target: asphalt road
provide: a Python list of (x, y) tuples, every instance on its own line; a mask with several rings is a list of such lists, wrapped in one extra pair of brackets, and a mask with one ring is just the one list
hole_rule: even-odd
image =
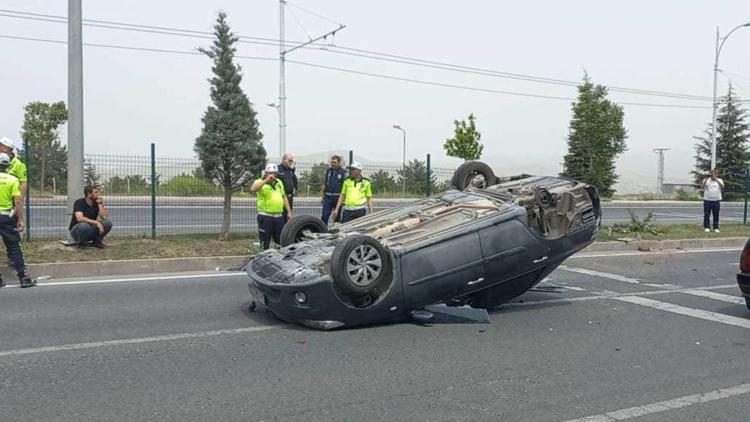
[(636, 419), (642, 421), (747, 421), (750, 380), (748, 357), (750, 317), (734, 282), (738, 250), (659, 255), (634, 253), (578, 255), (552, 274), (545, 285), (556, 287), (556, 292), (530, 292), (491, 313), (491, 323), (420, 326), (409, 323), (331, 332), (318, 332), (277, 322), (261, 311), (251, 314), (246, 309), (248, 295), (243, 274), (175, 278), (83, 281), (76, 284), (50, 282), (26, 291), (11, 286), (0, 290), (0, 416), (7, 421), (130, 421), (134, 420), (309, 421), (420, 421), (424, 420), (601, 421)]
[[(216, 201), (198, 198), (186, 198), (181, 201), (177, 199), (157, 206), (157, 229), (160, 234), (214, 233), (219, 231), (222, 219), (222, 206)], [(630, 221), (629, 209), (641, 218), (645, 218), (649, 211), (654, 210), (657, 224), (702, 224), (703, 210), (701, 202), (656, 203), (640, 202), (636, 203), (604, 203), (604, 225)], [(147, 204), (129, 205), (117, 203), (110, 206), (111, 217), (115, 224), (115, 234), (134, 235), (145, 235), (151, 232), (151, 209)], [(68, 225), (64, 204), (45, 204), (31, 207), (30, 229), (33, 236), (64, 236)], [(232, 207), (232, 227), (235, 232), (251, 232), (256, 230), (255, 203), (245, 199)], [(722, 203), (721, 221), (727, 223), (737, 223), (743, 220), (744, 205), (740, 203)], [(321, 211), (319, 200), (306, 198), (298, 201), (295, 207), (295, 213), (319, 216)], [(376, 202), (376, 210), (397, 206), (409, 200), (393, 199)]]

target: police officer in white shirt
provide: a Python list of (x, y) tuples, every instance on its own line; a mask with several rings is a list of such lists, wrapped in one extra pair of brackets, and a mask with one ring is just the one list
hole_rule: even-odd
[(711, 213), (713, 216), (713, 226), (714, 232), (719, 233), (719, 222), (720, 204), (722, 200), (722, 192), (725, 186), (723, 180), (719, 178), (717, 169), (712, 169), (708, 178), (705, 179), (702, 185), (704, 192), (704, 226), (705, 232), (711, 232), (710, 219)]

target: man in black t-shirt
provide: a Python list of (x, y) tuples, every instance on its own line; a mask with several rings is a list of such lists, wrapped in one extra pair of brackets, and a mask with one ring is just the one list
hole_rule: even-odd
[(104, 248), (103, 239), (112, 230), (112, 223), (108, 220), (109, 214), (103, 202), (103, 197), (98, 189), (92, 186), (88, 186), (84, 188), (84, 198), (78, 199), (74, 204), (74, 209), (69, 228), (72, 239), (80, 246), (84, 246), (90, 243), (97, 248)]

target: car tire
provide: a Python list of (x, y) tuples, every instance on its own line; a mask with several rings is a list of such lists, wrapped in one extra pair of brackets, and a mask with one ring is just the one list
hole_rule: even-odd
[(333, 252), (330, 263), (330, 272), (335, 284), (344, 292), (351, 295), (360, 295), (379, 294), (391, 285), (393, 277), (391, 254), (374, 238), (364, 235), (352, 235), (344, 238), (336, 247)]
[(283, 228), (280, 236), (281, 246), (285, 247), (298, 242), (302, 240), (304, 231), (308, 230), (314, 233), (324, 233), (328, 232), (327, 225), (318, 217), (307, 215), (301, 215), (293, 218), (286, 223)]
[(747, 308), (750, 310), (750, 298), (746, 297), (745, 296), (745, 300)]
[(462, 191), (472, 186), (484, 188), (485, 187), (496, 184), (497, 179), (491, 167), (484, 163), (479, 161), (467, 161), (458, 167), (454, 173), (451, 184), (455, 189)]

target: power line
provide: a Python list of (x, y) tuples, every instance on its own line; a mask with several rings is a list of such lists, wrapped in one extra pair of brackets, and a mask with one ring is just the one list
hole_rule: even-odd
[[(441, 70), (495, 77), (547, 84), (574, 87), (580, 85), (580, 82), (521, 74), (441, 62), (362, 49), (333, 45), (314, 44), (316, 50), (357, 57), (404, 64)], [(190, 36), (196, 38), (213, 39), (214, 33), (179, 28), (147, 25), (140, 25), (109, 21), (84, 19), (84, 25), (88, 26), (111, 29), (152, 33), (164, 35), (183, 36)], [(642, 95), (700, 101), (712, 101), (711, 97), (662, 91), (658, 91), (612, 86), (606, 86), (610, 91), (638, 95)], [(0, 9), (0, 12), (29, 16), (21, 16), (9, 15), (0, 13), (1, 16), (58, 23), (67, 23), (66, 17), (28, 12)], [(278, 46), (280, 40), (271, 38), (240, 36), (240, 42), (257, 45)], [(315, 14), (298, 6), (293, 6), (308, 13)], [(285, 45), (295, 45), (301, 42), (290, 42)], [(316, 16), (334, 23), (332, 20), (316, 15)]]
[[(436, 86), (478, 92), (554, 100), (575, 101), (575, 98), (518, 92), (444, 83), (382, 74), (362, 71), (351, 69), (293, 60), (287, 60), (287, 62), (304, 66), (346, 73), (424, 85)], [(93, 43), (83, 43), (84, 46), (162, 53), (189, 55), (204, 55), (197, 51), (191, 51), (164, 49)], [(629, 102), (617, 102), (617, 104), (625, 105), (668, 108), (697, 109), (711, 108), (706, 106)], [(66, 41), (39, 38), (15, 36), (0, 34), (0, 38), (60, 44), (67, 44)], [(278, 61), (277, 57), (268, 57), (238, 55), (234, 57), (241, 59), (269, 61)]]

